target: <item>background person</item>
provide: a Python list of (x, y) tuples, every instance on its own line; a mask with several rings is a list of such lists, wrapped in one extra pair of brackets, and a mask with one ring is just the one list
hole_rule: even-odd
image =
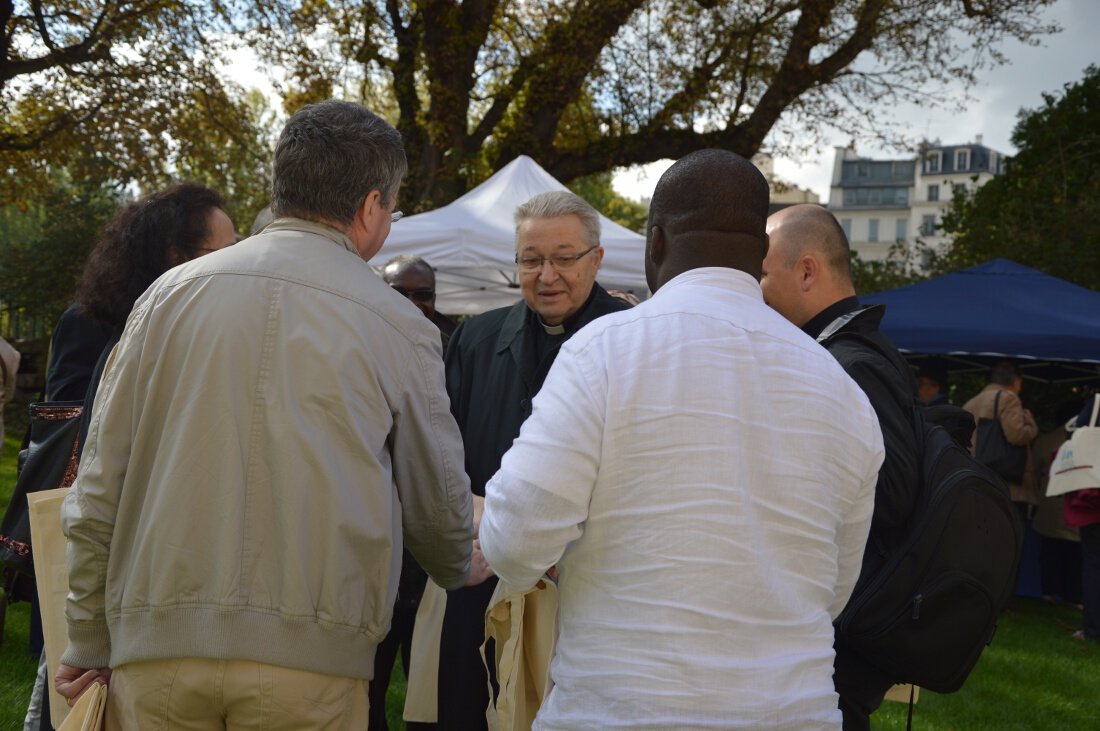
[[(1074, 633), (1074, 639), (1100, 642), (1100, 488), (1092, 488), (1069, 493), (1064, 496), (1064, 513), (1067, 526), (1078, 529), (1082, 554), (1082, 582), (1083, 628)], [(1095, 393), (1087, 399), (1075, 423), (1076, 429), (1090, 424), (1094, 408), (1100, 399), (1100, 393)], [(1094, 455), (1093, 460), (1100, 459), (1100, 455)]]
[(1040, 537), (1040, 570), (1041, 596), (1043, 600), (1052, 603), (1058, 600), (1079, 606), (1081, 599), (1082, 562), (1079, 531), (1066, 525), (1063, 509), (1063, 496), (1045, 497), (1050, 475), (1050, 467), (1058, 449), (1069, 436), (1064, 424), (1077, 417), (1077, 402), (1071, 401), (1059, 405), (1055, 413), (1057, 427), (1038, 436), (1031, 444), (1032, 459), (1040, 500), (1031, 525)]
[[(399, 651), (406, 677), (410, 677), (412, 664), (411, 648), (416, 616), (428, 576), (408, 550), (404, 550), (396, 599), (389, 633), (379, 645), (375, 656), (374, 673), (370, 686), (370, 711), (369, 728), (373, 731), (388, 730), (386, 715), (386, 698), (393, 666)], [(426, 261), (417, 256), (401, 255), (386, 262), (380, 272), (384, 281), (414, 305), (439, 328), (442, 346), (445, 350), (451, 334), (458, 325), (435, 310), (435, 272)], [(410, 729), (432, 728), (431, 724), (411, 722), (405, 724)]]
[(519, 588), (533, 585), (550, 566), (559, 566), (560, 634), (550, 672), (553, 684), (534, 727), (560, 729), (839, 728), (841, 718), (832, 684), (832, 624), (856, 581), (871, 514), (874, 484), (883, 453), (876, 418), (866, 398), (829, 355), (764, 304), (758, 281), (766, 244), (768, 184), (751, 163), (733, 153), (709, 149), (680, 159), (662, 176), (654, 192), (647, 231), (646, 270), (653, 297), (634, 309), (594, 321), (563, 346), (523, 428), (488, 486), (480, 536), (485, 555), (502, 579)]
[[(1017, 366), (1009, 361), (1002, 361), (993, 368), (990, 375), (990, 383), (980, 392), (964, 404), (963, 408), (972, 414), (977, 425), (982, 419), (993, 420), (995, 413), (1008, 443), (1015, 446), (1027, 448), (1038, 433), (1038, 427), (1030, 411), (1023, 406), (1020, 396), (1023, 384), (1022, 374)], [(1010, 491), (1013, 502), (1026, 526), (1031, 508), (1038, 504), (1040, 496), (1034, 475), (1029, 449), (1028, 459), (1023, 478), (1017, 481), (1005, 479)], [(977, 448), (978, 434), (976, 430), (972, 450)]]
[(924, 406), (934, 407), (948, 404), (948, 380), (947, 369), (938, 363), (923, 363), (917, 372), (917, 380), (918, 398)]
[(330, 101), (304, 107), (289, 119), (277, 143), (273, 171), (273, 209), (279, 218), (255, 238), (169, 271), (138, 299), (101, 387), (78, 480), (62, 507), (62, 525), (69, 539), (69, 642), (57, 680), (58, 691), (71, 699), (97, 678), (110, 677), (106, 724), (118, 728), (145, 728), (160, 724), (233, 729), (261, 721), (265, 728), (365, 727), (375, 647), (389, 628), (403, 541), (441, 585), (459, 586), (470, 574), (472, 543), (471, 507), (458, 430), (447, 414), (440, 348), (436, 330), (375, 275), (367, 263), (386, 238), (406, 163), (400, 136), (393, 128), (358, 104)]
[(275, 220), (275, 216), (270, 205), (266, 206), (256, 215), (249, 231), (249, 237), (254, 236), (260, 233), (271, 223)]
[[(108, 354), (120, 338), (126, 320), (136, 300), (154, 280), (170, 268), (233, 244), (237, 240), (233, 224), (224, 210), (226, 202), (216, 191), (196, 183), (177, 183), (124, 206), (104, 227), (84, 266), (74, 302), (62, 315), (53, 334), (45, 391), (48, 401), (85, 401), (79, 444), (83, 446), (100, 378)], [(43, 652), (24, 728), (50, 729), (47, 671)], [(39, 634), (37, 654), (41, 648), (38, 596), (35, 592), (33, 614)]]
[(441, 335), (444, 352), (457, 326), (455, 322), (436, 310), (436, 278), (434, 269), (421, 257), (406, 255), (400, 255), (386, 262), (381, 269), (381, 276), (392, 288), (419, 308), (430, 321), (438, 327)]

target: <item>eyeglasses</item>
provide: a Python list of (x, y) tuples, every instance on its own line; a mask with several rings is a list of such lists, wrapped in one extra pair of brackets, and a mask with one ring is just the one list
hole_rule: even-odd
[(594, 245), (583, 252), (577, 254), (565, 255), (558, 254), (546, 257), (539, 256), (533, 257), (521, 257), (517, 254), (515, 261), (521, 271), (530, 273), (541, 271), (545, 262), (549, 262), (552, 268), (558, 272), (566, 271), (574, 267), (579, 260), (596, 249), (599, 245)]
[(403, 218), (404, 215), (402, 211), (396, 210), (391, 213), (391, 223), (395, 223)]
[(435, 296), (435, 289), (424, 289), (408, 290), (392, 285), (392, 289), (408, 299), (425, 303), (430, 302)]

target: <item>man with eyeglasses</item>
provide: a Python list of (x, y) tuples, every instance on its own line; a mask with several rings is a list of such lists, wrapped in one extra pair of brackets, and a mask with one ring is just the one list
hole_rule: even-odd
[[(499, 467), (501, 457), (519, 433), (521, 424), (531, 414), (531, 401), (538, 392), (562, 344), (586, 324), (606, 314), (628, 309), (630, 305), (608, 294), (595, 280), (603, 255), (598, 214), (587, 202), (565, 191), (539, 194), (517, 208), (515, 215), (516, 262), (523, 300), (516, 305), (491, 311), (461, 324), (452, 338), (446, 355), (446, 376), (452, 411), (463, 434), (466, 469), (477, 504), (484, 494), (484, 485)], [(487, 685), (479, 649), (484, 639), (484, 613), (497, 583), (494, 577), (478, 586), (448, 592), (441, 642), (438, 687), (438, 720), (441, 728), (468, 731), (486, 727)]]

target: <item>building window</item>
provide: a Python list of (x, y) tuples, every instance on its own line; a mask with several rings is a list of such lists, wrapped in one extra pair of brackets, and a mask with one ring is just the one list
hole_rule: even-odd
[(960, 172), (968, 170), (970, 166), (970, 151), (967, 149), (956, 150), (955, 157), (955, 170)]
[(840, 224), (843, 230), (846, 237), (851, 241), (852, 235), (852, 219), (848, 218), (840, 218)]
[(899, 205), (903, 206), (908, 204), (908, 189), (903, 187), (857, 187), (857, 188), (843, 188), (843, 206), (866, 206)]
[(896, 227), (895, 238), (899, 241), (903, 241), (907, 239), (907, 227), (908, 219), (902, 218), (898, 218), (896, 221)]
[(928, 152), (925, 158), (925, 173), (938, 173), (941, 168), (941, 163), (942, 151)]
[(857, 176), (860, 177), (867, 178), (871, 177), (871, 168), (869, 162), (858, 162), (857, 165)]
[(868, 240), (870, 242), (877, 242), (879, 239), (879, 219), (875, 218), (869, 219)]
[(893, 180), (900, 181), (912, 181), (914, 176), (915, 164), (911, 161), (896, 161), (891, 164), (891, 176)]
[(967, 188), (965, 183), (953, 183), (952, 186), (953, 194), (958, 195), (966, 192)]
[(935, 230), (935, 215), (924, 215), (922, 218), (922, 222), (920, 230), (921, 235), (929, 236), (933, 234)]
[(927, 200), (930, 202), (935, 202), (939, 201), (939, 188), (938, 184), (932, 184), (928, 185), (927, 192)]

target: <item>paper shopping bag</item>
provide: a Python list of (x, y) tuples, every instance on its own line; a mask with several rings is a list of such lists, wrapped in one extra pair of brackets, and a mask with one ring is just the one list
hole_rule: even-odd
[(59, 488), (27, 494), (34, 562), (41, 613), (50, 692), (49, 697), (51, 718), (56, 727), (65, 720), (70, 711), (65, 698), (56, 692), (54, 678), (68, 641), (65, 607), (68, 590), (68, 577), (66, 557), (67, 540), (62, 532), (60, 518), (61, 504), (70, 488)]

